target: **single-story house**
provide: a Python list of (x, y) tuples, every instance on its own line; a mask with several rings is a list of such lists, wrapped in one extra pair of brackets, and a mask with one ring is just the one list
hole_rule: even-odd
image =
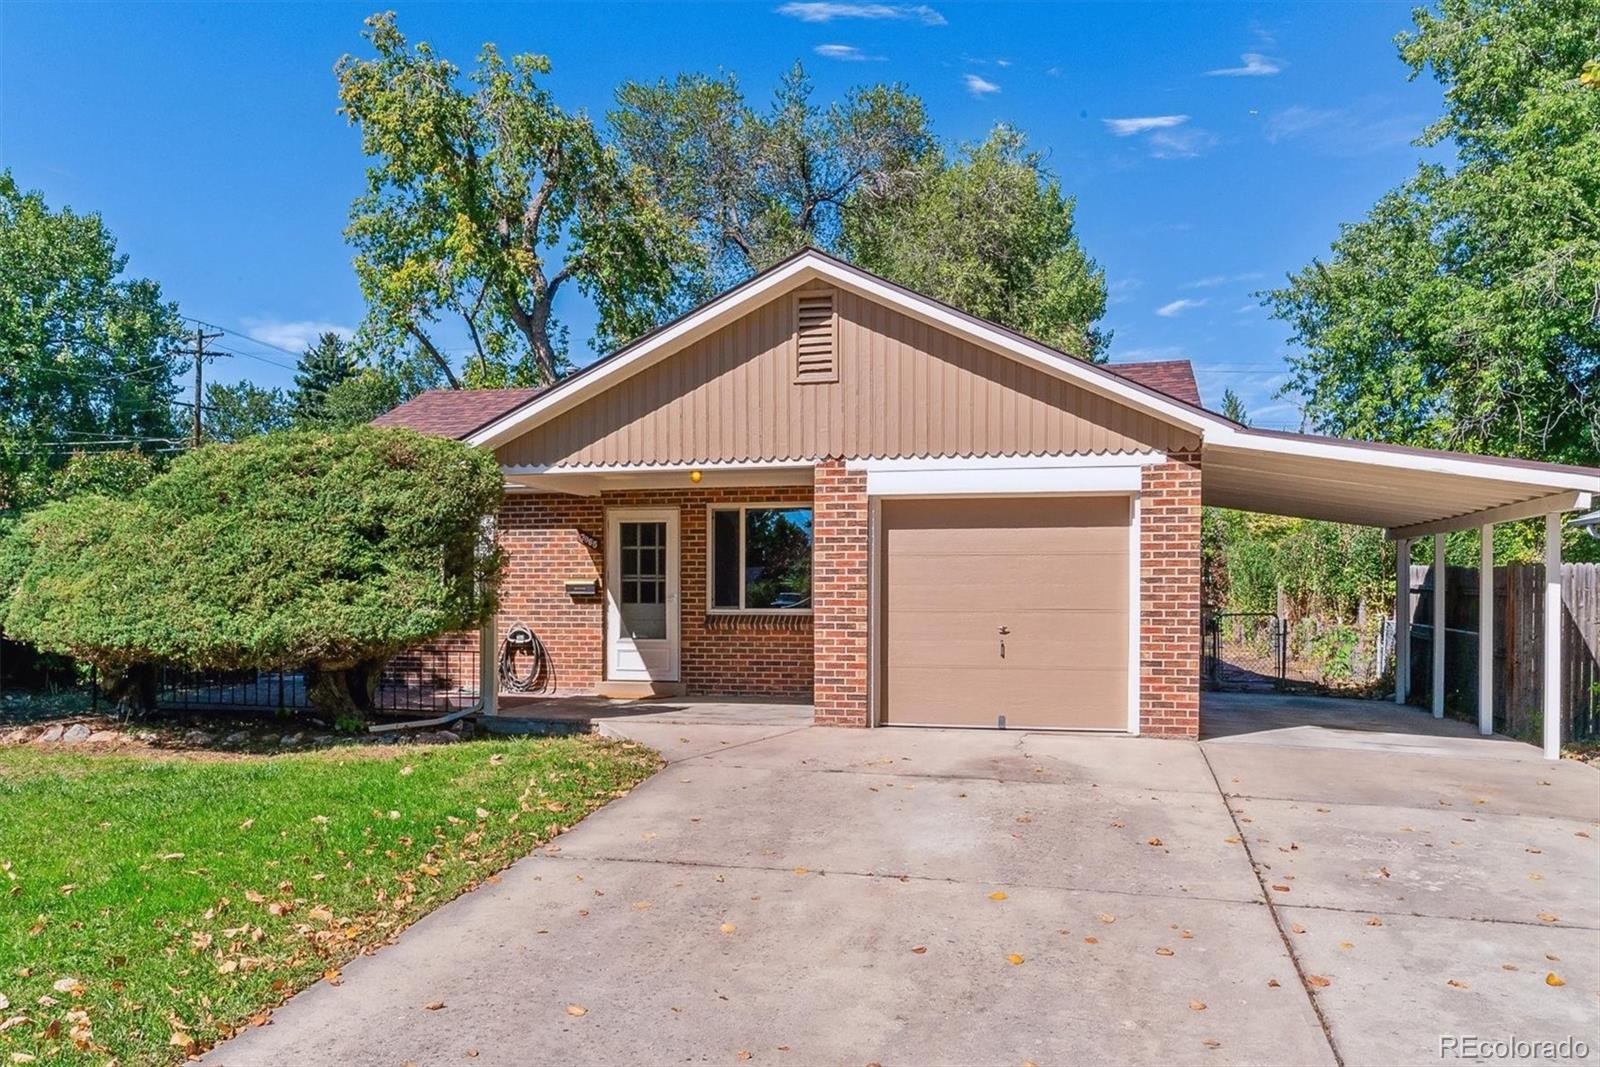
[(450, 436), (496, 453), (509, 489), (496, 532), (507, 557), (497, 631), (520, 621), (539, 636), (557, 689), (615, 695), (749, 695), (809, 701), (820, 724), (1062, 728), (1194, 737), (1199, 727), (1202, 503), (1385, 527), (1397, 541), (1543, 514), (1557, 533), (1560, 514), (1600, 491), (1600, 470), (1249, 429), (1203, 408), (1187, 362), (1094, 366), (814, 250), (805, 250), (546, 389), (426, 392), (377, 421)]

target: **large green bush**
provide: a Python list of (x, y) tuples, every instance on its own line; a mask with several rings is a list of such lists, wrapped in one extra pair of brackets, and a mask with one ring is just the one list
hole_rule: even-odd
[(436, 635), (477, 625), (491, 609), (499, 556), (483, 546), (482, 531), (502, 499), (502, 477), (491, 454), (406, 431), (362, 427), (334, 434), (280, 433), (194, 451), (125, 499), (83, 494), (42, 507), (17, 525), (0, 548), (0, 627), (19, 639), (93, 663), (126, 694), (150, 695), (151, 667), (163, 663), (199, 668), (307, 669), (313, 702), (328, 712), (351, 714), (368, 710), (378, 673), (394, 652)]

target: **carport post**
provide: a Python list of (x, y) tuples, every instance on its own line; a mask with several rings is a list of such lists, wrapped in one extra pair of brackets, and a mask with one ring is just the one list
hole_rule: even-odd
[(1561, 740), (1561, 645), (1562, 638), (1561, 547), (1561, 513), (1554, 512), (1546, 514), (1545, 531), (1545, 581), (1543, 630), (1544, 646), (1543, 679), (1543, 726), (1544, 754), (1547, 759), (1556, 760), (1560, 758)]
[(1494, 583), (1494, 523), (1480, 526), (1480, 541), (1478, 645), (1478, 727), (1480, 734), (1487, 736), (1493, 734), (1493, 719)]
[(1410, 540), (1399, 537), (1396, 542), (1396, 591), (1394, 613), (1396, 704), (1404, 706), (1409, 689), (1410, 677), (1409, 603), (1410, 591), (1409, 573), (1410, 559)]
[(1444, 712), (1446, 621), (1445, 602), (1447, 582), (1446, 571), (1446, 534), (1438, 533), (1433, 536), (1434, 582), (1432, 605), (1432, 678), (1431, 693), (1433, 718), (1442, 719)]
[(498, 715), (498, 665), (496, 661), (497, 630), (495, 614), (491, 613), (480, 628), (479, 655), (479, 675), (478, 684), (482, 714), (490, 716)]

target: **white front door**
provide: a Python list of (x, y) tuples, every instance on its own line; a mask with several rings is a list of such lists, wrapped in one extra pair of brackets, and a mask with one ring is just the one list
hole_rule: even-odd
[(607, 515), (607, 678), (614, 680), (662, 681), (679, 681), (679, 562), (678, 517), (677, 509), (612, 509)]

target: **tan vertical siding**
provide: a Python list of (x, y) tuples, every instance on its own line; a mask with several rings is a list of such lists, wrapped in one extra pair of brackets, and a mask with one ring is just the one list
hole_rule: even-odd
[(792, 293), (779, 296), (730, 325), (622, 381), (497, 450), (502, 463), (513, 465), (570, 466), (747, 461), (811, 462), (824, 457), (867, 458), (1172, 451), (1194, 446), (1195, 435), (947, 333), (885, 306), (840, 289), (834, 296), (837, 321), (837, 381), (796, 383), (795, 301)]

